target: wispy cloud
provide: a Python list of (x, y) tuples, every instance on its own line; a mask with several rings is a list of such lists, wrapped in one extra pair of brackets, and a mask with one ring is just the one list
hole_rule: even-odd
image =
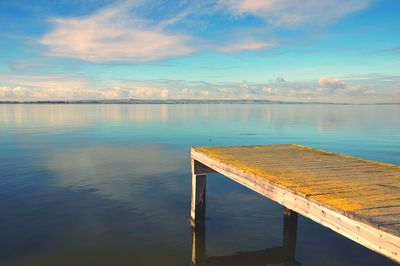
[[(196, 31), (188, 30), (188, 25), (191, 18), (207, 20), (207, 16), (212, 13), (241, 15), (250, 14), (261, 18), (267, 22), (269, 27), (296, 27), (311, 23), (321, 25), (329, 23), (341, 17), (369, 6), (370, 0), (327, 1), (307, 0), (284, 1), (272, 0), (267, 1), (251, 0), (229, 0), (207, 1), (207, 5), (195, 3), (181, 3), (172, 14), (170, 10), (158, 20), (151, 17), (145, 18), (144, 6), (148, 5), (147, 0), (135, 1), (126, 0), (99, 10), (89, 15), (77, 17), (57, 17), (50, 20), (53, 28), (39, 39), (39, 43), (46, 46), (49, 55), (83, 60), (96, 63), (103, 62), (147, 62), (172, 57), (179, 57), (206, 50), (228, 53), (237, 53), (243, 51), (265, 50), (276, 46), (278, 42), (274, 39), (265, 39), (265, 35), (253, 29), (245, 29), (246, 34), (242, 34), (233, 40), (229, 41), (225, 38), (211, 39), (205, 37), (196, 36)], [(154, 6), (166, 8), (170, 6), (165, 3)], [(229, 35), (235, 35), (239, 32), (234, 32)]]
[(370, 54), (390, 54), (388, 55), (395, 54), (399, 54), (400, 52), (400, 46), (395, 46), (397, 47), (391, 47), (377, 50), (367, 53)]
[(234, 53), (242, 51), (260, 50), (262, 49), (274, 47), (277, 43), (274, 41), (262, 41), (251, 39), (247, 39), (249, 40), (242, 40), (238, 42), (229, 43), (221, 46), (220, 47), (216, 49), (223, 52), (231, 53)]
[(133, 16), (129, 11), (136, 6), (129, 2), (124, 3), (106, 8), (88, 16), (75, 18), (54, 18), (52, 21), (54, 28), (40, 39), (40, 43), (44, 45), (49, 49), (50, 55), (80, 59), (92, 62), (126, 61), (139, 62), (145, 62), (169, 57), (186, 55), (191, 53), (194, 50), (190, 44), (191, 40), (190, 36), (172, 31), (168, 31), (162, 21), (156, 24), (150, 22)]
[(367, 7), (372, 2), (368, 0), (326, 0), (322, 1), (318, 0), (293, 0), (289, 1), (281, 0), (219, 0), (222, 6), (234, 14), (239, 15), (243, 15), (250, 14), (261, 18), (268, 22), (270, 26), (277, 27), (297, 27), (305, 24), (316, 23), (319, 25), (328, 24), (344, 16)]
[(228, 53), (237, 53), (243, 51), (252, 51), (270, 48), (276, 45), (276, 40), (261, 40), (250, 34), (242, 34), (233, 40), (222, 39), (214, 40), (195, 36), (193, 32), (183, 30), (188, 23), (188, 17), (206, 13), (206, 8), (210, 12), (216, 12), (216, 2), (210, 2), (209, 6), (194, 4), (160, 20), (145, 18), (139, 15), (143, 5), (146, 1), (123, 1), (117, 4), (111, 5), (92, 14), (78, 17), (56, 17), (50, 20), (53, 28), (39, 39), (39, 43), (47, 48), (47, 55), (78, 59), (94, 63), (105, 62), (147, 62), (172, 57), (179, 57), (206, 50)]

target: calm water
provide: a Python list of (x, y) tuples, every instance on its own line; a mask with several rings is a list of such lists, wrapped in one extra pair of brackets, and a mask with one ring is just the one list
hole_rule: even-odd
[[(191, 265), (191, 229), (189, 221), (191, 182), (189, 149), (193, 145), (230, 145), (288, 143), (296, 143), (400, 165), (400, 106), (254, 105), (0, 105), (0, 210), (2, 214), (0, 221), (0, 265)], [(282, 207), (219, 175), (213, 174), (208, 176), (207, 191), (206, 252), (209, 257), (227, 255), (240, 251), (253, 251), (282, 246)], [(372, 252), (301, 216), (299, 220), (296, 260), (302, 265), (398, 265)]]

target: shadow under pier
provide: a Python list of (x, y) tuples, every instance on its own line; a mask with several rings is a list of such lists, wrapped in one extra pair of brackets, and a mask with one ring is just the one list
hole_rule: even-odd
[(296, 248), (297, 232), (298, 214), (295, 212), (285, 208), (284, 213), (283, 240), (282, 246), (269, 248), (255, 251), (237, 252), (232, 255), (207, 257), (206, 252), (206, 228), (204, 219), (200, 219), (196, 221), (192, 221), (192, 266), (246, 266), (250, 265), (255, 266), (275, 265), (294, 266), (301, 266), (301, 263), (295, 260)]

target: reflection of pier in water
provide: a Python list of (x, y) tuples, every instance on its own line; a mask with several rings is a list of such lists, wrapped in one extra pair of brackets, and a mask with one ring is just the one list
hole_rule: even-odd
[(262, 265), (273, 265), (296, 266), (301, 266), (301, 264), (296, 261), (295, 257), (297, 233), (297, 227), (298, 217), (297, 213), (285, 208), (284, 215), (283, 238), (283, 242), (282, 246), (269, 248), (262, 250), (255, 251), (237, 252), (233, 255), (207, 257), (206, 252), (206, 228), (204, 219), (196, 221), (192, 221), (192, 266), (240, 266), (251, 265), (255, 266)]

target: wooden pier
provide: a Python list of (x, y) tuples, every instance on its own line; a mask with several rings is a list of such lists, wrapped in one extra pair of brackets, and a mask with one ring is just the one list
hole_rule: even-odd
[(192, 198), (191, 213), (192, 225), (202, 224), (205, 216), (206, 174), (214, 172), (218, 172), (282, 205), (293, 213), (298, 213), (364, 246), (400, 263), (400, 166), (353, 157), (293, 144), (285, 145), (249, 146), (215, 147), (193, 147), (191, 152), (192, 160)]

